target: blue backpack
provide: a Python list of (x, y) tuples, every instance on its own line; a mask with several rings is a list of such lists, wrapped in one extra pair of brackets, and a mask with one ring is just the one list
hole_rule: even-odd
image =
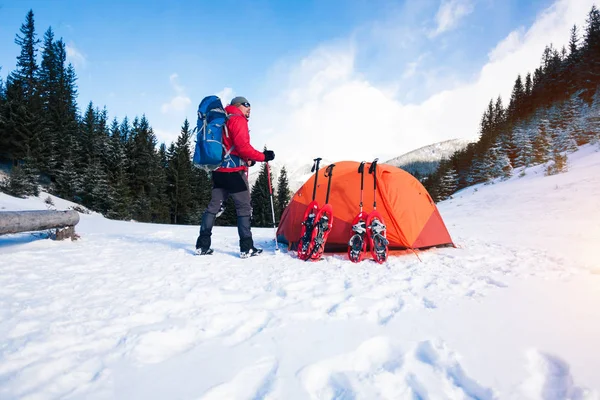
[(193, 164), (207, 171), (212, 171), (219, 167), (227, 159), (231, 159), (230, 154), (233, 149), (233, 145), (228, 151), (223, 144), (223, 135), (228, 135), (226, 124), (229, 116), (225, 111), (221, 101), (218, 96), (212, 95), (206, 97), (200, 102), (198, 110), (198, 119), (196, 129), (197, 133), (196, 144), (193, 159)]

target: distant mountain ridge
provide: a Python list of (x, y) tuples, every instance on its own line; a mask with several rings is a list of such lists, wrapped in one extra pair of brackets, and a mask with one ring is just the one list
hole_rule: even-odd
[(385, 162), (385, 164), (392, 165), (401, 168), (414, 175), (419, 176), (425, 176), (430, 175), (436, 171), (441, 160), (452, 156), (457, 151), (464, 149), (468, 144), (474, 141), (466, 139), (452, 139), (422, 147)]

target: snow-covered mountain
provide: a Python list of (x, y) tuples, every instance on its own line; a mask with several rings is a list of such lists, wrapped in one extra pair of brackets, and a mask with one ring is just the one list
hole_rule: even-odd
[[(437, 206), (458, 248), (432, 249), (408, 255), (392, 255), (383, 266), (369, 260), (353, 265), (344, 254), (327, 254), (322, 262), (305, 263), (286, 250), (274, 255), (273, 229), (253, 229), (255, 242), (266, 249), (260, 257), (239, 259), (236, 227), (216, 227), (212, 235), (215, 255), (202, 257), (192, 255), (198, 226), (178, 226), (107, 220), (97, 213), (83, 214), (76, 228), (80, 240), (56, 242), (27, 233), (0, 236), (0, 398), (139, 399), (399, 399), (410, 398), (453, 399), (598, 399), (600, 395), (600, 359), (597, 355), (600, 332), (600, 265), (597, 245), (600, 240), (600, 151), (588, 144), (569, 156), (569, 172), (545, 177), (543, 165), (516, 171), (510, 179), (465, 188)], [(0, 211), (53, 208), (64, 209), (74, 205), (47, 194), (20, 200), (0, 193)], [(54, 207), (43, 201), (50, 196)]]
[[(407, 171), (413, 174), (417, 172), (422, 176), (431, 174), (436, 170), (441, 159), (451, 156), (453, 153), (466, 147), (471, 141), (464, 139), (454, 139), (428, 145), (392, 159), (385, 162), (387, 164), (402, 168)], [(275, 160), (270, 163), (274, 186), (276, 187), (281, 167), (285, 164), (290, 188), (293, 193), (302, 186), (311, 175), (312, 162), (304, 164), (290, 164), (283, 161)], [(257, 166), (250, 169), (249, 180), (251, 188), (257, 179), (260, 172), (260, 163)], [(335, 161), (327, 160), (322, 160), (320, 166), (324, 167)]]
[(472, 141), (465, 139), (452, 139), (422, 147), (387, 161), (384, 163), (401, 168), (414, 175), (416, 173), (422, 176), (429, 175), (435, 171), (443, 158), (448, 158), (456, 152), (465, 148)]

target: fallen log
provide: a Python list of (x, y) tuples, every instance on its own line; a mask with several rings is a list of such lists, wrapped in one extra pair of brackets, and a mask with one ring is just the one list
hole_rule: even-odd
[(50, 229), (57, 229), (55, 236), (58, 240), (68, 237), (76, 240), (77, 236), (74, 231), (74, 227), (79, 221), (79, 216), (78, 212), (71, 210), (65, 211), (43, 210), (35, 210), (33, 211), (4, 211), (0, 212), (0, 235), (5, 234), (35, 231)]

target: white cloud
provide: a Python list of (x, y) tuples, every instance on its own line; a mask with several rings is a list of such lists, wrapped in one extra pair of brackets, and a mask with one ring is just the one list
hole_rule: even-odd
[(224, 106), (228, 104), (231, 99), (233, 99), (235, 93), (232, 88), (226, 87), (224, 89), (216, 93), (216, 94), (221, 100)]
[[(153, 129), (159, 142), (163, 142), (167, 144), (176, 141), (180, 133), (180, 129), (186, 117), (192, 129), (197, 125), (196, 108), (199, 102), (193, 105), (184, 86), (180, 84), (178, 74), (175, 73), (170, 75), (169, 79), (171, 86), (175, 92), (174, 96), (166, 102), (161, 105), (161, 111), (163, 115), (158, 122), (154, 121)], [(226, 87), (215, 94), (220, 97), (225, 105), (228, 103), (235, 93), (232, 88)]]
[(153, 125), (153, 131), (159, 143), (164, 142), (167, 146), (168, 147), (170, 143), (175, 142), (176, 142), (180, 132), (179, 130), (163, 129), (154, 127)]
[(177, 94), (167, 102), (162, 104), (161, 108), (162, 114), (171, 114), (176, 117), (180, 117), (185, 114), (186, 111), (191, 104), (191, 100), (185, 93), (185, 88), (179, 84), (178, 79), (178, 74), (174, 73), (169, 78), (172, 86), (176, 93)]
[(183, 113), (188, 107), (191, 103), (191, 99), (186, 96), (179, 95), (172, 98), (168, 103), (164, 103), (161, 107), (161, 111), (166, 114), (171, 113)]
[(456, 27), (461, 19), (470, 14), (474, 10), (474, 6), (471, 0), (442, 0), (436, 16), (436, 28), (430, 33), (430, 37), (434, 37), (439, 35)]
[(87, 64), (87, 60), (84, 54), (77, 50), (73, 42), (66, 45), (67, 59), (70, 63), (72, 63), (75, 68), (85, 68)]
[[(174, 94), (171, 98), (160, 106), (162, 117), (158, 119), (158, 122), (154, 119), (153, 129), (159, 142), (163, 142), (167, 144), (176, 141), (179, 135), (181, 126), (190, 113), (190, 106), (192, 102), (186, 92), (186, 88), (179, 83), (179, 77), (177, 73), (174, 73), (169, 76), (169, 81)], [(193, 127), (195, 125), (195, 121), (187, 119)], [(140, 96), (144, 97), (146, 93), (140, 93)]]
[(277, 94), (266, 103), (254, 105), (252, 121), (252, 144), (260, 149), (265, 143), (276, 152), (278, 159), (283, 162), (306, 161), (318, 156), (334, 160), (350, 159), (355, 160), (371, 159), (375, 157), (386, 160), (422, 146), (448, 139), (477, 137), (481, 115), (489, 100), (501, 94), (506, 102), (517, 74), (532, 71), (538, 66), (544, 47), (551, 43), (558, 47), (568, 41), (570, 27), (575, 23), (582, 25), (594, 0), (560, 0), (538, 16), (531, 28), (514, 31), (490, 51), (488, 61), (471, 81), (454, 88), (436, 93), (420, 103), (410, 104), (399, 103), (389, 90), (375, 86), (357, 72), (355, 66), (356, 50), (351, 42), (318, 47), (297, 65), (289, 67), (286, 84), (281, 85), (281, 76), (275, 77)]

